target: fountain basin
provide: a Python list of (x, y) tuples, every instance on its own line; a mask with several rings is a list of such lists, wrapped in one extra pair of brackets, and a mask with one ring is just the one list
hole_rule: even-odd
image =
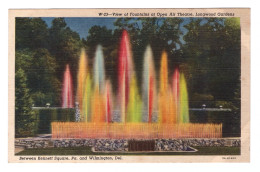
[[(111, 139), (55, 139), (39, 137), (37, 138), (21, 138), (15, 140), (15, 145), (21, 147), (28, 149), (41, 148), (49, 148), (53, 147), (57, 148), (68, 147), (82, 147), (83, 150), (85, 146), (86, 147), (91, 147), (93, 152), (114, 152), (112, 153), (121, 152), (130, 152), (128, 153), (147, 152), (188, 152), (197, 151), (192, 147), (241, 147), (241, 142), (240, 138), (200, 138), (178, 139), (159, 139), (147, 140), (143, 140)], [(137, 149), (133, 150), (129, 149), (131, 142), (133, 143), (133, 141), (138, 144), (135, 145), (138, 146), (143, 143), (142, 147), (145, 149)], [(144, 148), (147, 142), (154, 142), (154, 149), (149, 150)]]

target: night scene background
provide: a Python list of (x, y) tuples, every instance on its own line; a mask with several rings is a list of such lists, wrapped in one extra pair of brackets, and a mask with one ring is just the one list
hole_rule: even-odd
[[(119, 42), (123, 29), (127, 30), (130, 37), (138, 88), (142, 87), (143, 56), (147, 45), (151, 46), (154, 58), (155, 70), (158, 76), (162, 51), (166, 51), (168, 55), (169, 74), (173, 74), (173, 69), (177, 67), (184, 72), (187, 82), (190, 108), (200, 108), (204, 103), (206, 107), (217, 108), (221, 107), (231, 109), (231, 112), (190, 112), (190, 121), (196, 123), (223, 123), (223, 137), (240, 137), (240, 119), (241, 59), (241, 34), (239, 18), (49, 18), (16, 18), (15, 37), (15, 118), (16, 122), (15, 129), (16, 137), (32, 136), (36, 134), (46, 132), (41, 127), (46, 119), (41, 119), (41, 114), (47, 111), (34, 110), (30, 107), (45, 107), (47, 102), (52, 107), (61, 107), (62, 80), (66, 64), (70, 64), (74, 88), (76, 88), (76, 82), (79, 58), (81, 48), (85, 48), (89, 61), (89, 66), (93, 66), (94, 53), (98, 44), (103, 46), (106, 77), (111, 80), (113, 92), (117, 91), (117, 63)], [(54, 110), (49, 114), (59, 116), (59, 110)]]

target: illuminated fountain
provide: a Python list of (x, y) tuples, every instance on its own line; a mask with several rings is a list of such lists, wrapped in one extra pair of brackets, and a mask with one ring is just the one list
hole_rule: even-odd
[(179, 70), (177, 67), (174, 71), (174, 73), (172, 79), (172, 84), (173, 94), (175, 105), (174, 104), (175, 108), (176, 106), (175, 113), (177, 117), (177, 122), (180, 122), (179, 117), (180, 119), (179, 106), (180, 106), (179, 99)]
[(164, 52), (162, 53), (161, 64), (160, 75), (160, 79), (159, 102), (159, 122), (162, 123), (166, 123), (175, 124), (176, 122), (176, 110), (175, 103), (173, 100), (173, 95), (171, 90), (169, 86), (168, 79), (168, 65), (167, 56), (166, 52)]
[(188, 96), (187, 87), (185, 78), (183, 73), (179, 74), (179, 70), (178, 68), (174, 70), (174, 73), (172, 79), (172, 90), (174, 99), (175, 109), (175, 113), (177, 117), (177, 119), (176, 119), (178, 123), (189, 123), (189, 113)]
[(141, 100), (140, 95), (139, 95), (137, 86), (135, 73), (133, 64), (130, 44), (129, 37), (126, 31), (124, 30), (122, 34), (122, 38), (120, 44), (119, 52), (118, 79), (118, 87), (119, 87), (117, 95), (118, 98), (119, 112), (121, 115), (121, 122), (141, 122), (142, 120), (142, 110), (141, 112), (142, 104)]
[(179, 95), (180, 93), (179, 100), (179, 104), (181, 105), (177, 106), (180, 108), (179, 113), (179, 122), (182, 123), (189, 123), (189, 113), (188, 96), (186, 82), (184, 75), (184, 74), (181, 73), (180, 76), (179, 90), (180, 88)]
[[(81, 52), (79, 63), (77, 93), (76, 99), (79, 105), (81, 116), (81, 122), (52, 122), (52, 138), (88, 138), (97, 139), (101, 138), (114, 139), (142, 139), (197, 138), (205, 137), (207, 138), (222, 137), (222, 124), (200, 124), (190, 123), (189, 118), (189, 111), (187, 85), (184, 74), (176, 68), (170, 78), (169, 70), (167, 52), (163, 51), (161, 56), (160, 69), (157, 80), (154, 64), (152, 49), (148, 45), (145, 51), (144, 56), (142, 83), (142, 87), (139, 91), (133, 60), (132, 62), (132, 53), (128, 34), (124, 29), (120, 43), (118, 57), (118, 74), (117, 91), (115, 95), (112, 91), (112, 84), (110, 80), (106, 78), (104, 63), (104, 57), (101, 44), (97, 46), (94, 59), (92, 73), (88, 65), (88, 59), (83, 49)], [(73, 107), (72, 84), (72, 80), (68, 64), (64, 75), (63, 96), (63, 107)], [(119, 115), (120, 120), (115, 120), (117, 112)]]
[(74, 106), (73, 90), (73, 86), (72, 82), (73, 83), (70, 70), (69, 66), (67, 63), (66, 68), (64, 74), (63, 82), (62, 95), (62, 107), (65, 108), (73, 108)]
[(105, 88), (105, 79), (104, 60), (102, 49), (103, 48), (99, 45), (98, 45), (96, 51), (94, 61), (94, 66), (93, 70), (94, 82), (93, 93), (91, 101), (92, 101), (91, 112), (92, 116), (91, 117), (91, 122), (98, 123), (102, 123), (107, 122), (106, 119), (106, 115)]
[(86, 54), (84, 49), (82, 49), (81, 52), (79, 60), (79, 66), (77, 80), (78, 78), (77, 87), (77, 102), (79, 102), (79, 107), (81, 115), (81, 120), (84, 121), (88, 121), (90, 117), (90, 106), (91, 88), (91, 80), (88, 67), (88, 63)]
[(153, 116), (157, 116), (158, 107), (157, 106), (157, 96), (156, 81), (156, 77), (153, 59), (152, 50), (150, 46), (147, 46), (144, 56), (143, 73), (143, 87), (142, 91), (143, 109), (143, 118), (144, 122), (148, 122), (150, 123), (152, 122), (152, 118)]

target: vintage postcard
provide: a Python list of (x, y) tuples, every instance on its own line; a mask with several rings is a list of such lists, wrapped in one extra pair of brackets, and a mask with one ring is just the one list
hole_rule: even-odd
[(250, 8), (230, 8), (218, 9), (211, 8), (207, 9), (34, 9), (9, 9), (9, 162), (34, 163), (73, 162), (92, 163), (99, 162), (110, 163), (133, 162), (250, 162)]

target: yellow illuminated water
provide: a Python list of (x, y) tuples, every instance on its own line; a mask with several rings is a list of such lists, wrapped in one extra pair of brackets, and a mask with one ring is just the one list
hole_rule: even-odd
[(160, 84), (159, 101), (159, 122), (162, 123), (172, 123), (170, 124), (176, 123), (176, 109), (175, 105), (172, 91), (169, 89), (168, 82), (168, 67), (167, 56), (166, 52), (163, 52), (162, 54), (160, 72), (160, 81), (159, 86)]
[(77, 83), (78, 83), (77, 86), (77, 100), (79, 104), (79, 107), (82, 113), (83, 105), (83, 98), (85, 87), (84, 89), (85, 85), (85, 81), (87, 72), (87, 57), (85, 51), (85, 49), (82, 49), (81, 52), (79, 60), (79, 66), (77, 80), (78, 80)]

